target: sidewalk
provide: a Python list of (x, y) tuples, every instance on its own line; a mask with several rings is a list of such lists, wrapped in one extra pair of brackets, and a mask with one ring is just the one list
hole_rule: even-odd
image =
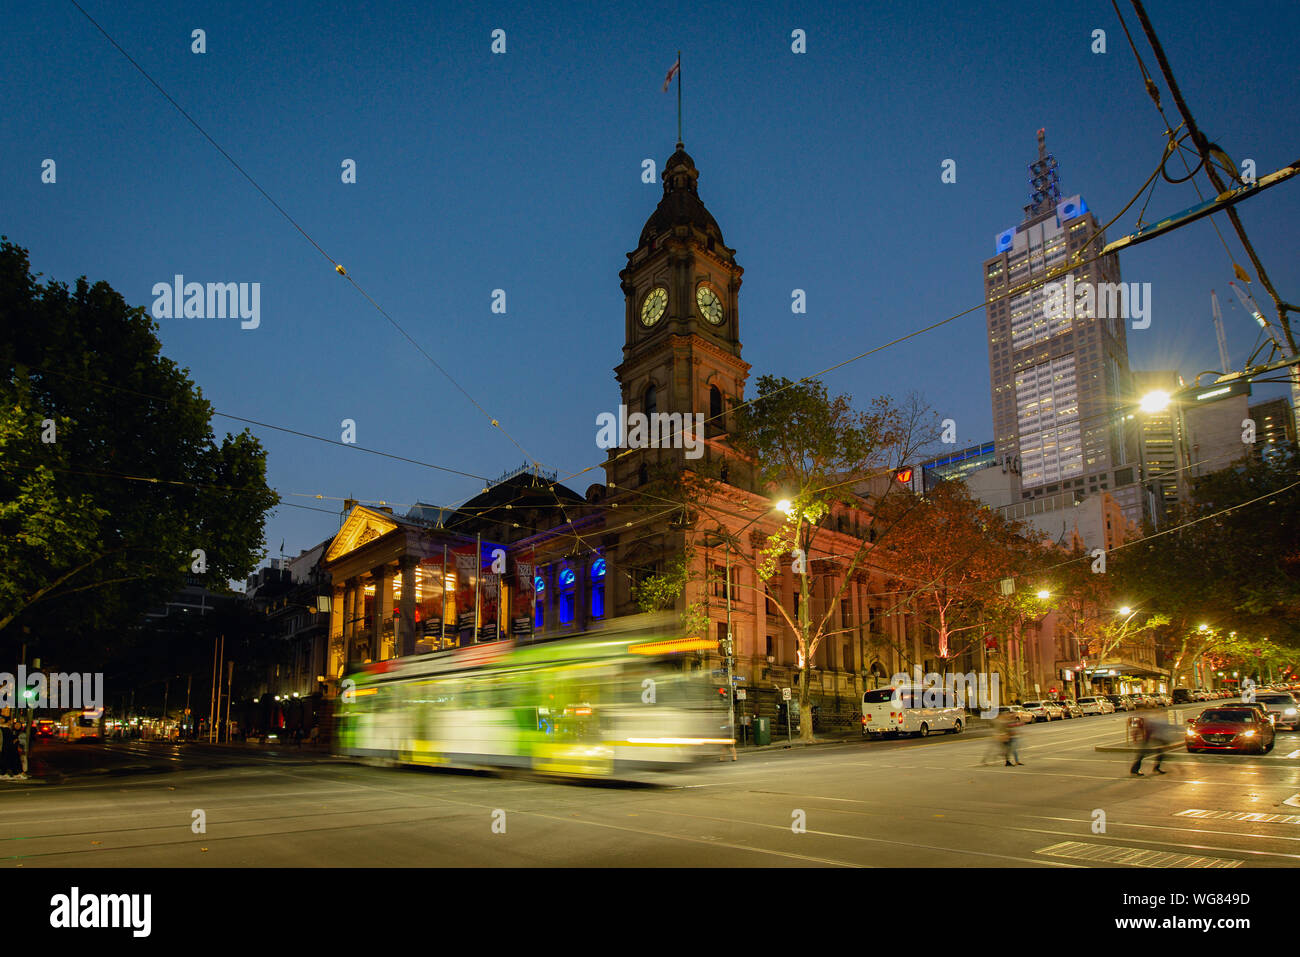
[[(813, 742), (804, 742), (799, 739), (797, 729), (792, 731), (792, 739), (787, 741), (785, 730), (783, 726), (779, 733), (773, 728), (771, 745), (742, 744), (738, 742), (736, 746), (737, 754), (801, 747), (839, 745), (871, 740), (864, 737), (860, 728), (820, 732), (815, 733)], [(931, 737), (963, 738), (968, 736), (983, 737), (992, 733), (994, 721), (976, 716), (969, 716), (960, 735), (954, 735), (950, 732), (940, 731), (932, 733)]]

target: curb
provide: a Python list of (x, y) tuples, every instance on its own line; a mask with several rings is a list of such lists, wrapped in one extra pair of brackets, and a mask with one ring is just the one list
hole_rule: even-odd
[(1163, 753), (1181, 749), (1185, 747), (1184, 743), (1179, 743), (1150, 747), (1142, 747), (1126, 743), (1118, 745), (1098, 745), (1093, 749), (1098, 752), (1137, 753)]

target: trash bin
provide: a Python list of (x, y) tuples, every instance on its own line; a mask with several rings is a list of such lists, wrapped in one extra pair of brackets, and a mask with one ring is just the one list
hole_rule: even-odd
[(754, 719), (753, 731), (754, 735), (754, 744), (758, 746), (771, 744), (771, 737), (770, 718), (759, 716)]

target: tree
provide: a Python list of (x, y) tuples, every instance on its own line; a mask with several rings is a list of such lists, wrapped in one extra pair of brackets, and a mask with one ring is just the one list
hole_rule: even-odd
[(155, 324), (142, 307), (130, 307), (109, 285), (79, 279), (73, 289), (52, 280), (42, 285), (30, 271), (27, 252), (0, 236), (0, 310), (8, 332), (0, 347), (0, 438), (4, 453), (0, 472), (0, 592), (0, 634), (9, 644), (15, 624), (48, 639), (56, 650), (103, 658), (109, 651), (105, 639), (120, 640), (148, 608), (172, 596), (188, 578), (223, 591), (228, 580), (244, 578), (261, 558), (265, 514), (278, 498), (265, 484), (265, 451), (248, 431), (216, 441), (210, 425), (212, 409), (183, 369), (162, 355)]
[(1175, 687), (1179, 686), (1202, 656), (1230, 652), (1242, 642), (1263, 649), (1266, 638), (1276, 644), (1280, 655), (1294, 654), (1300, 643), (1300, 549), (1293, 530), (1300, 525), (1300, 456), (1285, 450), (1198, 478), (1193, 485), (1191, 502), (1177, 509), (1167, 530), (1128, 545), (1117, 553), (1110, 569), (1132, 605), (1161, 611), (1169, 620), (1163, 634), (1168, 646)]
[[(892, 480), (893, 471), (938, 434), (931, 414), (914, 399), (904, 408), (896, 407), (887, 397), (876, 398), (865, 413), (854, 409), (850, 395), (829, 396), (821, 381), (762, 376), (756, 381), (757, 396), (737, 411), (731, 446), (756, 464), (760, 486), (788, 501), (787, 519), (752, 556), (757, 583), (771, 580), (786, 560), (800, 584), (797, 608), (789, 611), (781, 601), (772, 605), (796, 635), (798, 656), (801, 741), (812, 741), (809, 670), (822, 640), (835, 633), (830, 627), (833, 614), (859, 569), (865, 570), (869, 554), (890, 526), (877, 520), (885, 501), (902, 493), (902, 484)], [(850, 554), (828, 556), (814, 566), (812, 551), (825, 521), (837, 507), (862, 513), (866, 530)], [(839, 576), (839, 587), (822, 614), (813, 615), (811, 598), (813, 578), (828, 575)], [(865, 495), (853, 490), (867, 486), (875, 489)]]
[(898, 604), (917, 608), (921, 624), (934, 635), (934, 643), (946, 673), (949, 663), (987, 635), (988, 617), (994, 606), (1008, 598), (1001, 593), (1000, 581), (1024, 573), (1042, 549), (1037, 538), (972, 498), (962, 482), (944, 481), (921, 497), (909, 493), (896, 497), (890, 507), (900, 515), (890, 539), (874, 554), (872, 563), (887, 570), (890, 590), (899, 597)]

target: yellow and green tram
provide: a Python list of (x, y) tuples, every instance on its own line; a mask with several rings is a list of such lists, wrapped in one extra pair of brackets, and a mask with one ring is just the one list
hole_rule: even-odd
[(409, 764), (469, 768), (514, 768), (556, 775), (588, 777), (626, 776), (639, 771), (674, 769), (717, 755), (730, 743), (726, 694), (705, 671), (687, 669), (695, 651), (717, 648), (713, 641), (667, 637), (660, 617), (634, 616), (593, 632), (530, 643), (503, 641), (369, 664), (348, 677), (340, 700), (338, 738), (343, 755)]

